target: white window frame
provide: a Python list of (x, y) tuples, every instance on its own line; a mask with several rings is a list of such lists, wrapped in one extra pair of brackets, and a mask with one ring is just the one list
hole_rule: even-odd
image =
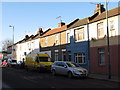
[[(104, 37), (104, 24), (105, 23), (101, 22), (97, 24), (97, 30), (98, 38)], [(103, 35), (100, 35), (102, 31)]]
[(70, 32), (68, 32), (67, 35), (67, 43), (70, 43)]
[(111, 22), (110, 20), (110, 28), (111, 36), (115, 36), (116, 34), (114, 21), (113, 19)]
[(65, 60), (64, 59), (64, 54), (65, 56), (66, 57), (66, 53), (66, 49), (62, 49), (62, 61), (63, 61), (66, 61), (66, 58), (65, 59)]
[(58, 55), (58, 50), (55, 50), (55, 61), (58, 61), (58, 57), (59, 53)]
[[(83, 41), (85, 38), (85, 34), (84, 36), (85, 32), (84, 27), (80, 28), (78, 28), (74, 30), (74, 35), (75, 33), (74, 37), (75, 35), (75, 42)], [(82, 37), (81, 39), (79, 38)]]
[(55, 45), (58, 45), (59, 40), (58, 37), (59, 39), (59, 34), (56, 34), (55, 37)]
[(48, 37), (45, 37), (45, 45), (47, 48), (48, 44)]
[[(75, 53), (75, 59), (76, 63), (83, 64), (86, 64), (85, 55), (85, 53)], [(82, 58), (82, 62), (81, 63), (79, 62), (79, 58)], [(80, 56), (80, 54), (81, 54), (81, 55)]]
[[(99, 56), (98, 57), (99, 65), (105, 65), (105, 50), (104, 48), (98, 48), (98, 54)], [(103, 56), (102, 58), (100, 57)], [(104, 60), (102, 60), (103, 58)]]

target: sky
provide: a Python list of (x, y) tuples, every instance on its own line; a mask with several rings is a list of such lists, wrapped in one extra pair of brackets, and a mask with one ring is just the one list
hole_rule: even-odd
[[(82, 19), (86, 17), (90, 16), (94, 14), (94, 11), (96, 7), (96, 5), (95, 4), (100, 3), (105, 4), (104, 2), (67, 2), (4, 2), (0, 3), (0, 12), (2, 12), (2, 15), (1, 13), (0, 17), (2, 17), (0, 23), (2, 23), (2, 30), (1, 30), (0, 31), (0, 43), (2, 40), (11, 39), (11, 40), (13, 39), (12, 34), (13, 36), (13, 28), (9, 27), (9, 25), (10, 25), (14, 26), (14, 41), (15, 43), (23, 39), (25, 35), (25, 34), (29, 34), (29, 35), (33, 34), (34, 36), (37, 32), (38, 27), (39, 28), (43, 28), (43, 31), (47, 30), (49, 28), (57, 28), (60, 21), (60, 19), (55, 19), (59, 16), (61, 16), (62, 21), (66, 23), (66, 24), (70, 23), (76, 19), (78, 19), (76, 18)], [(108, 7), (108, 9), (112, 9), (113, 8), (118, 7), (118, 2), (109, 2)], [(91, 3), (95, 3), (94, 5)], [(0, 30), (1, 28), (0, 26)]]

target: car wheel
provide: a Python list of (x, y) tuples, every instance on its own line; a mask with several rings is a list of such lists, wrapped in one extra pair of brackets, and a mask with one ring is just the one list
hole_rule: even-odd
[(73, 76), (72, 72), (69, 71), (68, 74), (68, 78), (72, 78)]
[(56, 75), (56, 71), (54, 70), (52, 70), (52, 75), (55, 76)]

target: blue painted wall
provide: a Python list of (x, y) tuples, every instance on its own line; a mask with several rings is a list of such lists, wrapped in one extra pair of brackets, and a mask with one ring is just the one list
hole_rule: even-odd
[[(71, 51), (71, 59), (74, 63), (75, 61), (75, 53), (85, 53), (85, 60), (86, 64), (81, 64), (81, 66), (87, 69), (89, 68), (89, 63), (88, 58), (89, 60), (88, 55), (88, 41), (75, 42), (74, 37), (73, 39), (73, 35), (70, 39), (70, 45), (69, 43), (66, 47), (66, 51)], [(68, 57), (67, 56), (67, 58), (68, 58)]]

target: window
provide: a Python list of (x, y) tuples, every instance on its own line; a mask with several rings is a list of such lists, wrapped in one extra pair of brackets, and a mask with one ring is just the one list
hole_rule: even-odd
[(67, 33), (67, 43), (70, 43), (70, 33)]
[(58, 52), (55, 52), (55, 61), (58, 61)]
[(104, 48), (98, 48), (98, 54), (99, 64), (101, 65), (105, 65), (105, 57)]
[(48, 37), (46, 37), (45, 40), (45, 45), (47, 48), (48, 44)]
[(84, 28), (80, 28), (80, 29), (75, 30), (75, 41), (79, 41), (84, 39)]
[(66, 61), (66, 51), (62, 51), (62, 60), (65, 61)]
[(104, 34), (103, 23), (99, 23), (97, 26), (98, 30), (98, 38), (103, 37), (104, 37)]
[(41, 62), (49, 62), (49, 58), (47, 57), (37, 57), (36, 59)]
[(34, 47), (35, 45), (33, 41), (31, 46), (32, 50), (34, 50)]
[(110, 21), (110, 28), (111, 36), (115, 36), (116, 34), (115, 30), (114, 21)]
[(76, 63), (85, 64), (85, 53), (76, 53), (75, 55), (75, 59)]
[(58, 66), (62, 67), (66, 66), (65, 63), (61, 62), (59, 62)]
[(71, 51), (68, 51), (68, 61), (71, 61)]
[(58, 34), (56, 34), (55, 39), (55, 45), (58, 45)]

